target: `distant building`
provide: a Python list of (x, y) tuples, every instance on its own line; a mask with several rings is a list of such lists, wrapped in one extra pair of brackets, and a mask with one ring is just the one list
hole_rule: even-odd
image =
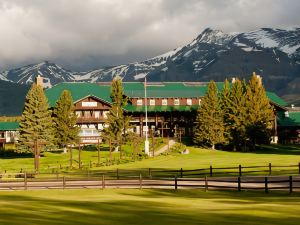
[(6, 149), (13, 146), (10, 145), (14, 145), (17, 140), (18, 131), (17, 131), (19, 127), (19, 123), (17, 122), (0, 122), (0, 150)]
[(292, 107), (288, 108), (287, 107), (287, 111), (281, 112), (278, 113), (278, 119), (277, 117), (278, 123), (278, 127), (279, 139), (282, 143), (287, 144), (300, 144), (300, 107), (294, 107), (292, 104)]

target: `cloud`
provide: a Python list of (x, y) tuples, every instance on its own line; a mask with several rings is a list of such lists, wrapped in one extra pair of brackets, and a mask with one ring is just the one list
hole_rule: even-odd
[(204, 28), (209, 27), (220, 29), (224, 31), (246, 31), (266, 27), (286, 27), (297, 26), (300, 20), (299, 10), (300, 6), (300, 1), (296, 0), (250, 0), (206, 0), (125, 0), (53, 0), (49, 1), (31, 0), (0, 0), (0, 70), (29, 63), (39, 62), (47, 59), (70, 68), (81, 70), (100, 67), (104, 65), (113, 65), (135, 61), (139, 61), (159, 54), (187, 43), (197, 36)]

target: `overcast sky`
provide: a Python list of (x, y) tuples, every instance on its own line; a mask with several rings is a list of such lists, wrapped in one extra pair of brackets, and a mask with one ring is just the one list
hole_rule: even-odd
[(143, 60), (154, 56), (188, 43), (192, 40), (207, 27), (219, 29), (225, 32), (254, 30), (263, 27), (289, 28), (299, 26), (300, 16), (300, 0), (0, 0), (0, 71), (11, 68), (31, 63), (36, 63), (46, 60), (52, 61), (67, 68), (75, 70), (86, 70), (100, 67), (106, 65), (114, 65)]

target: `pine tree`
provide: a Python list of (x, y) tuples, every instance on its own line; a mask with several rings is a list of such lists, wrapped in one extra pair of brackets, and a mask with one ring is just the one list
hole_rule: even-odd
[(274, 113), (273, 108), (270, 104), (260, 78), (254, 73), (247, 89), (246, 99), (248, 112), (247, 111), (247, 116), (246, 120), (247, 124), (247, 135), (253, 148), (255, 148), (255, 144), (264, 143), (268, 143), (270, 140), (270, 133), (272, 126), (272, 122), (274, 119)]
[(53, 140), (53, 134), (51, 113), (49, 109), (48, 101), (41, 86), (33, 84), (26, 97), (23, 113), (21, 117), (20, 126), (19, 133), (20, 131), (19, 146), (23, 147), (27, 149), (31, 149), (34, 154), (35, 158), (34, 162), (35, 170), (38, 171), (39, 167), (39, 160), (41, 149), (44, 146), (51, 145)]
[(129, 126), (129, 122), (130, 118), (124, 114), (124, 112), (123, 108), (127, 105), (128, 99), (124, 94), (124, 92), (121, 78), (117, 76), (113, 79), (111, 88), (111, 92), (112, 106), (108, 115), (107, 121), (106, 124), (107, 125), (104, 131), (106, 138), (111, 140), (114, 146), (116, 151), (120, 148), (123, 140), (123, 137), (125, 134)]
[(231, 142), (232, 140), (232, 136), (231, 136), (229, 118), (231, 112), (230, 111), (229, 107), (231, 104), (231, 98), (230, 100), (231, 93), (230, 86), (228, 80), (226, 79), (224, 83), (224, 86), (221, 94), (220, 105), (221, 103), (221, 108), (223, 115), (224, 129), (225, 129), (224, 133), (225, 141), (227, 144)]
[(225, 141), (224, 135), (224, 131), (223, 116), (219, 99), (218, 92), (215, 82), (211, 81), (208, 86), (208, 91), (207, 93), (201, 102), (201, 106), (198, 111), (196, 121), (195, 133), (193, 141), (197, 144), (208, 146), (213, 149), (215, 148), (215, 144), (222, 143)]
[(61, 95), (58, 101), (57, 101), (53, 111), (53, 118), (56, 126), (55, 127), (54, 132), (55, 142), (58, 146), (66, 148), (66, 146), (70, 144), (77, 143), (79, 139), (79, 133), (80, 129), (77, 125), (76, 127), (77, 118), (76, 114), (74, 112), (74, 106), (72, 97), (70, 92), (66, 90), (64, 90)]
[(229, 90), (223, 90), (222, 100), (223, 104), (222, 105), (224, 113), (224, 121), (226, 130), (229, 134), (230, 140), (231, 145), (233, 145), (234, 149), (241, 149), (245, 144), (247, 138), (246, 129), (247, 106), (246, 103), (246, 94), (247, 86), (245, 82), (238, 79), (232, 84), (230, 89), (230, 93), (226, 92)]

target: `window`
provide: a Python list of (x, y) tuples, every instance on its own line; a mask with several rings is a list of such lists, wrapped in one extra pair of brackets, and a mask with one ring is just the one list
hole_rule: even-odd
[(178, 99), (174, 99), (174, 105), (180, 105), (180, 100)]
[(108, 117), (109, 111), (103, 111), (103, 118), (107, 119)]
[(187, 100), (187, 105), (192, 105), (192, 99), (187, 99), (186, 102)]
[(150, 106), (154, 106), (155, 104), (155, 99), (150, 99)]
[(142, 99), (138, 99), (137, 101), (137, 105), (140, 106), (144, 105), (143, 104), (143, 100)]
[(76, 111), (76, 113), (75, 111), (76, 115), (78, 118), (81, 117), (81, 113), (82, 115), (81, 111)]
[(168, 100), (166, 99), (162, 99), (162, 105), (164, 106), (168, 105)]

